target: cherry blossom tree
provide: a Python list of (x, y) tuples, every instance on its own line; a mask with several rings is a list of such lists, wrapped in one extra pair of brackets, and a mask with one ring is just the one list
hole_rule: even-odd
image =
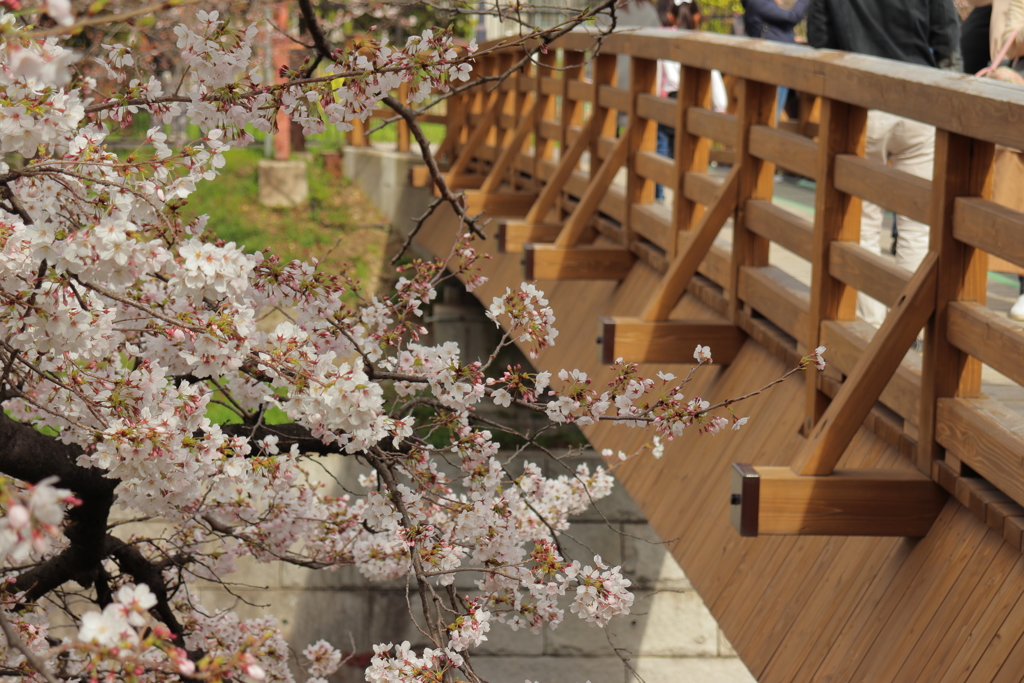
[[(466, 84), (476, 45), (458, 51), (445, 29), (427, 29), (399, 46), (368, 36), (355, 45), (333, 46), (310, 0), (297, 0), (315, 45), (306, 68), (279, 85), (264, 83), (253, 50), (259, 26), (191, 6), (196, 0), (168, 0), (150, 5), (93, 3), (84, 15), (69, 0), (0, 1), (0, 331), (0, 551), (5, 581), (0, 597), (1, 675), (54, 683), (60, 679), (145, 681), (250, 679), (292, 682), (289, 651), (271, 614), (253, 621), (203, 607), (188, 588), (197, 580), (224, 581), (242, 558), (328, 570), (352, 565), (371, 580), (407, 577), (420, 603), (430, 648), (413, 652), (408, 644), (379, 644), (365, 678), (379, 681), (479, 680), (465, 655), (490, 635), (494, 622), (536, 631), (575, 617), (600, 627), (631, 609), (630, 581), (598, 558), (569, 559), (557, 542), (569, 519), (609, 493), (613, 478), (600, 467), (550, 479), (529, 463), (521, 476), (510, 476), (476, 410), (485, 401), (537, 411), (556, 424), (613, 420), (652, 431), (654, 450), (689, 426), (711, 433), (746, 422), (728, 413), (732, 400), (714, 406), (685, 393), (687, 377), (642, 378), (635, 365), (617, 362), (615, 382), (600, 390), (580, 371), (541, 372), (494, 368), (494, 359), (465, 359), (455, 344), (422, 345), (422, 316), (443, 281), (458, 276), (480, 283), (474, 219), (468, 215), (447, 259), (406, 265), (393, 295), (352, 304), (346, 276), (266, 253), (251, 254), (215, 238), (204, 218), (185, 219), (182, 205), (200, 183), (216, 181), (226, 150), (252, 142), (252, 130), (272, 132), (279, 109), (311, 133), (365, 119), (403, 81), (412, 81), (413, 105)], [(104, 42), (98, 65), (117, 90), (104, 93), (65, 40), (86, 30), (164, 12), (174, 23), (175, 47), (189, 74), (172, 92), (134, 62), (131, 45)], [(541, 292), (527, 283), (492, 302), (488, 315), (505, 330), (499, 347), (517, 342), (537, 351), (557, 342), (554, 314)], [(309, 477), (310, 462), (338, 452), (365, 466), (360, 495), (333, 496)], [(118, 157), (105, 144), (109, 132), (143, 110), (157, 122), (137, 151)], [(334, 643), (307, 644), (298, 663), (315, 683), (337, 670), (343, 658)], [(72, 618), (74, 633), (55, 636), (56, 591), (76, 592), (95, 607)], [(110, 519), (115, 506), (133, 519), (162, 519), (168, 531), (159, 537), (122, 536)], [(202, 137), (172, 150), (161, 124), (184, 113)], [(528, 34), (539, 50), (563, 31), (613, 8), (609, 0), (548, 31)], [(460, 595), (452, 588), (457, 571), (478, 576), (475, 596)], [(289, 319), (268, 330), (256, 324), (263, 311), (286, 310)], [(207, 416), (214, 403), (238, 415), (238, 424), (217, 424)], [(443, 199), (461, 205), (438, 174), (435, 178)], [(284, 411), (291, 423), (267, 424), (271, 409)], [(694, 367), (710, 362), (710, 350), (697, 347)], [(413, 124), (416, 111), (391, 101)], [(800, 366), (822, 363), (819, 349)], [(432, 409), (427, 419), (412, 414), (421, 405)]]

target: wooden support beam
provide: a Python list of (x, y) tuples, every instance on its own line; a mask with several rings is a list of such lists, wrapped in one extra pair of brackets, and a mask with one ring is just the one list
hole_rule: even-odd
[[(642, 176), (638, 171), (636, 157), (639, 152), (655, 153), (657, 141), (657, 122), (641, 118), (637, 111), (637, 100), (640, 95), (655, 93), (657, 85), (657, 60), (630, 58), (630, 74), (627, 128), (632, 136), (626, 158), (626, 215), (621, 223), (626, 244), (631, 243), (637, 231), (630, 208), (654, 203), (655, 197), (655, 183)], [(659, 245), (666, 249), (673, 240), (660, 242)]]
[[(877, 332), (874, 327), (860, 320), (852, 321), (822, 321), (819, 343), (827, 347), (826, 355), (828, 366), (837, 370), (844, 375), (852, 375), (860, 360), (866, 352), (872, 338)], [(915, 354), (905, 355), (901, 363), (888, 382), (879, 399), (882, 403), (897, 414), (908, 424), (916, 425), (919, 417), (920, 377), (920, 357)]]
[(938, 256), (935, 252), (929, 252), (851, 373), (811, 433), (795, 464), (793, 469), (803, 475), (826, 475), (831, 472), (896, 370), (920, 330), (934, 311), (937, 282)]
[[(482, 119), (474, 125), (468, 139), (457, 157), (450, 166), (448, 173), (449, 177), (453, 177), (465, 172), (470, 160), (475, 154), (478, 148), (485, 142), (505, 99), (505, 92), (495, 91), (490, 94), (485, 104)], [(451, 186), (451, 182), (446, 178), (446, 182)]]
[(709, 346), (715, 363), (725, 365), (731, 363), (740, 350), (746, 339), (745, 333), (725, 319), (715, 320), (698, 319), (692, 320), (672, 320), (657, 322), (647, 322), (635, 317), (604, 317), (599, 318), (599, 355), (603, 364), (610, 364), (620, 357), (629, 362), (694, 363), (694, 350), (697, 345)]
[(469, 97), (465, 95), (458, 95), (448, 101), (448, 113), (446, 117), (446, 134), (444, 139), (434, 155), (439, 160), (447, 155), (452, 162), (456, 155), (465, 124), (469, 108)]
[(498, 223), (497, 232), (497, 247), (499, 253), (520, 253), (527, 243), (552, 243), (562, 228), (562, 223), (534, 223), (525, 221), (502, 221)]
[(535, 98), (529, 109), (521, 118), (511, 137), (511, 140), (506, 141), (501, 153), (480, 188), (484, 192), (494, 192), (499, 188), (514, 159), (519, 153), (527, 136), (533, 132), (535, 121), (540, 108), (540, 98)]
[(929, 478), (914, 470), (837, 470), (827, 476), (800, 476), (787, 467), (768, 467), (737, 463), (733, 465), (730, 515), (732, 524), (742, 536), (779, 535), (881, 536), (924, 537), (947, 501), (947, 494)]
[(473, 214), (485, 212), (493, 216), (522, 217), (526, 215), (538, 196), (528, 192), (491, 192), (487, 193), (477, 190), (465, 190), (464, 195), (468, 213)]
[(523, 251), (524, 278), (529, 281), (549, 279), (558, 280), (624, 280), (636, 259), (632, 253), (621, 247), (586, 245), (571, 247), (561, 247), (550, 244), (526, 244)]
[(583, 152), (589, 148), (597, 126), (597, 117), (590, 117), (584, 125), (581, 133), (561, 156), (555, 171), (545, 184), (537, 200), (530, 210), (526, 217), (526, 221), (537, 222), (542, 220), (556, 204), (559, 195), (565, 189), (565, 185), (575, 169)]
[(670, 312), (680, 297), (726, 221), (735, 212), (741, 166), (737, 165), (733, 167), (728, 176), (716, 192), (714, 200), (691, 233), (690, 237), (685, 246), (673, 261), (642, 316), (645, 321), (652, 322), (666, 320)]
[(576, 207), (566, 221), (562, 231), (555, 242), (560, 248), (578, 245), (600, 203), (619, 169), (626, 161), (632, 136), (631, 129), (627, 128), (615, 144), (611, 152), (604, 160), (596, 174), (592, 179)]

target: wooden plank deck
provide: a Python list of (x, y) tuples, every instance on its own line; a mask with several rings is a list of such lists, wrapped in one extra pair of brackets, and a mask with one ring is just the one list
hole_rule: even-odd
[[(709, 437), (690, 431), (672, 443), (659, 461), (645, 454), (618, 467), (616, 474), (662, 538), (677, 539), (668, 546), (751, 671), (760, 681), (874, 681), (983, 680), (996, 661), (1000, 676), (1024, 675), (1013, 659), (1024, 655), (1024, 561), (1019, 552), (957, 501), (952, 499), (925, 539), (789, 537), (740, 538), (727, 520), (729, 464), (737, 459), (765, 465), (788, 465), (800, 438), (804, 376), (800, 376), (737, 408), (752, 419), (745, 429)], [(593, 322), (601, 315), (638, 315), (659, 273), (640, 263), (623, 283), (538, 281), (556, 312), (561, 333), (555, 346), (541, 353), (537, 367), (584, 369), (598, 385), (610, 377), (598, 361)], [(771, 380), (786, 370), (786, 364), (754, 341), (749, 341), (728, 368), (713, 366), (698, 374), (689, 392), (712, 400), (732, 396)], [(868, 429), (862, 429), (843, 457), (841, 466), (912, 467), (910, 462)], [(485, 302), (522, 280), (518, 254), (496, 255), (486, 268), (489, 281), (475, 292)], [(584, 429), (594, 447), (635, 452), (650, 436), (642, 430), (601, 425)], [(420, 245), (439, 254), (446, 251), (452, 237), (453, 217), (442, 209), (418, 237)], [(671, 317), (710, 318), (713, 312), (688, 294), (674, 308)], [(685, 374), (690, 366), (661, 364), (641, 368)]]

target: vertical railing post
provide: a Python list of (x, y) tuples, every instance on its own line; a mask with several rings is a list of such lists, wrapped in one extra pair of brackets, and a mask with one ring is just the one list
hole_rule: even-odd
[(685, 196), (685, 175), (691, 171), (706, 173), (708, 169), (711, 140), (688, 134), (686, 127), (687, 110), (691, 107), (711, 108), (710, 72), (683, 66), (681, 70), (674, 125), (675, 129), (675, 182), (671, 189), (674, 193), (673, 208), (673, 223), (674, 235), (669, 245), (669, 259), (675, 258), (683, 233), (693, 227), (702, 215), (703, 207)]
[(769, 241), (745, 228), (745, 204), (748, 198), (771, 200), (774, 187), (774, 164), (754, 157), (749, 153), (749, 134), (751, 125), (760, 124), (770, 125), (774, 120), (777, 97), (777, 86), (744, 79), (739, 85), (740, 94), (737, 112), (737, 132), (734, 164), (739, 166), (737, 209), (734, 217), (732, 255), (728, 292), (731, 320), (736, 321), (741, 304), (738, 294), (738, 285), (740, 270), (743, 266), (756, 266), (767, 265)]
[[(981, 362), (950, 344), (946, 335), (949, 301), (963, 300), (986, 303), (987, 254), (956, 240), (953, 235), (954, 200), (958, 196), (974, 196), (991, 198), (994, 150), (994, 145), (938, 129), (936, 133), (935, 155), (930, 213), (931, 217), (930, 249), (939, 253), (936, 311), (925, 331), (920, 406), (917, 466), (931, 476), (933, 461), (942, 457), (942, 448), (935, 440), (935, 422), (937, 399), (943, 397), (975, 397), (981, 394)], [(960, 474), (960, 462), (948, 453), (947, 462)]]
[[(521, 72), (517, 72), (497, 84), (497, 88), (500, 93), (497, 114), (493, 122), (492, 127), (486, 138), (486, 144), (494, 148), (496, 154), (500, 153), (500, 149), (503, 144), (507, 132), (504, 119), (507, 114), (515, 118), (519, 101), (518, 91), (518, 82)], [(515, 56), (506, 51), (499, 54), (497, 64), (497, 74), (503, 74), (513, 66)]]
[[(493, 91), (483, 84), (475, 90), (465, 128), (468, 136), (448, 169), (449, 183), (458, 182), (458, 176), (466, 172), (479, 147), (494, 136), (494, 120), (500, 113), (505, 93), (499, 89)], [(481, 76), (495, 75), (500, 72), (500, 56), (488, 55), (480, 59), (480, 70)], [(471, 172), (480, 174), (484, 171), (480, 164), (478, 159)]]
[(366, 124), (360, 119), (357, 118), (352, 121), (353, 128), (348, 132), (348, 145), (356, 147), (364, 147), (369, 145), (369, 141), (366, 135)]
[(640, 93), (656, 93), (657, 62), (653, 60), (630, 57), (630, 78), (628, 120), (627, 128), (631, 137), (627, 154), (627, 197), (623, 227), (626, 244), (630, 244), (633, 238), (632, 217), (632, 205), (637, 204), (648, 204), (654, 201), (654, 182), (644, 178), (636, 172), (636, 153), (641, 150), (653, 152), (656, 148), (657, 122), (652, 120), (641, 120), (636, 110)]
[(615, 138), (617, 126), (617, 117), (616, 113), (599, 104), (601, 86), (614, 84), (616, 80), (617, 70), (616, 56), (602, 53), (590, 61), (592, 72), (592, 86), (590, 103), (592, 116), (596, 117), (597, 128), (590, 144), (589, 174), (591, 178), (595, 177), (601, 164), (599, 141), (601, 137)]
[(561, 94), (559, 144), (561, 157), (571, 144), (568, 138), (568, 133), (570, 126), (578, 126), (583, 121), (583, 102), (569, 101), (569, 84), (574, 81), (579, 82), (584, 80), (585, 76), (584, 66), (586, 57), (584, 53), (564, 50), (563, 55)]
[[(402, 152), (410, 152), (410, 128), (408, 122), (403, 118), (399, 118), (397, 125), (397, 151)], [(400, 85), (398, 91), (398, 99), (403, 105), (408, 102), (409, 90), (409, 81), (403, 81)]]
[[(583, 120), (584, 108), (584, 102), (569, 99), (569, 82), (584, 82), (586, 75), (586, 55), (582, 52), (563, 50), (563, 62), (559, 141), (559, 159), (563, 158), (571, 144), (569, 137), (569, 127), (574, 126), (580, 126)], [(558, 201), (555, 209), (559, 219), (565, 219), (566, 213), (562, 202)]]
[(552, 77), (556, 72), (558, 56), (555, 50), (549, 48), (548, 52), (539, 54), (534, 69), (536, 81), (535, 96), (541, 104), (534, 126), (534, 148), (532, 170), (532, 174), (534, 185), (534, 191), (539, 192), (541, 188), (540, 174), (541, 162), (553, 159), (557, 140), (545, 138), (542, 133), (542, 122), (554, 120), (557, 113), (557, 101), (555, 95), (544, 95), (543, 81)]
[[(819, 345), (822, 322), (826, 320), (853, 320), (856, 316), (856, 290), (831, 276), (829, 270), (829, 251), (833, 240), (860, 241), (861, 200), (841, 192), (834, 187), (834, 164), (836, 155), (847, 153), (863, 155), (865, 147), (867, 111), (860, 107), (822, 98), (819, 132), (814, 227), (812, 247), (812, 274), (811, 299), (808, 319), (807, 342), (811, 350)], [(828, 404), (828, 398), (819, 390), (817, 373), (807, 376), (806, 408), (804, 430), (809, 435)]]

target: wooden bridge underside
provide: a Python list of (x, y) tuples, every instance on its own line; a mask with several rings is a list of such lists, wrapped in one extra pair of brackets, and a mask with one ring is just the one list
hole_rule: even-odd
[[(746, 428), (709, 437), (691, 430), (669, 445), (663, 458), (656, 460), (648, 452), (627, 462), (615, 472), (705, 601), (745, 664), (760, 681), (947, 683), (957, 681), (1020, 681), (1024, 676), (1024, 561), (1020, 549), (952, 496), (924, 539), (864, 537), (741, 537), (728, 521), (730, 463), (744, 461), (759, 465), (789, 465), (802, 442), (804, 375), (799, 375), (736, 408), (738, 415), (751, 415)], [(599, 387), (612, 376), (599, 361), (595, 339), (599, 316), (638, 316), (662, 274), (639, 262), (623, 282), (538, 280), (558, 316), (559, 338), (535, 361), (538, 369), (584, 369)], [(781, 375), (792, 365), (751, 338), (728, 367), (711, 366), (698, 373), (689, 394), (714, 399), (738, 396)], [(840, 461), (839, 467), (912, 469), (911, 461), (874, 432), (862, 427)], [(473, 293), (484, 303), (522, 282), (521, 254), (494, 254), (484, 271), (490, 280)], [(645, 430), (599, 425), (583, 429), (594, 448), (633, 453), (651, 438)], [(443, 210), (430, 220), (416, 241), (437, 256), (449, 252), (458, 222), (452, 213)], [(687, 293), (669, 318), (714, 319), (715, 312)], [(684, 376), (691, 366), (660, 363), (640, 365), (647, 377), (661, 370)]]

